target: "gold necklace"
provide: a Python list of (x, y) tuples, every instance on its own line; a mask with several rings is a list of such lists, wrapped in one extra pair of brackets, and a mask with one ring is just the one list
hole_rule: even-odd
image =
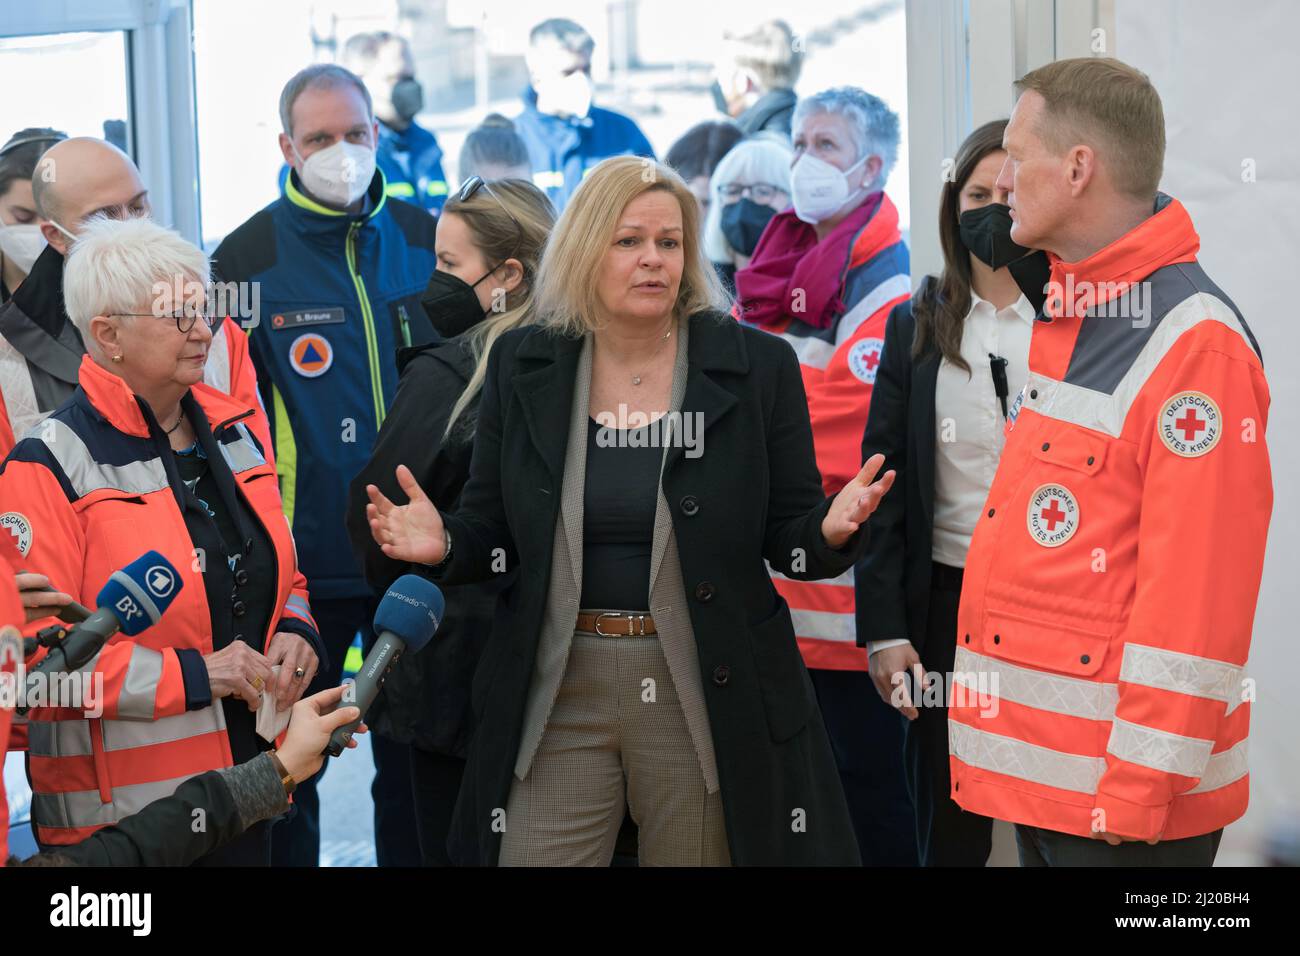
[[(668, 340), (672, 333), (671, 326), (650, 357), (652, 359), (657, 356), (658, 352), (663, 348), (664, 343)], [(642, 380), (642, 376), (638, 375), (632, 375), (631, 380), (632, 386), (639, 386)]]

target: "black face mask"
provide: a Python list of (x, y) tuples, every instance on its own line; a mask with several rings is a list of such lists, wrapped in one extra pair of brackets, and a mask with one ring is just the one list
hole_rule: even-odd
[(764, 230), (776, 212), (773, 207), (757, 203), (747, 198), (742, 198), (736, 202), (724, 206), (721, 215), (721, 230), (729, 245), (738, 252), (751, 257)]
[(1009, 235), (1013, 224), (1008, 206), (991, 203), (985, 206), (962, 213), (959, 218), (960, 237), (969, 251), (992, 269), (997, 270), (1033, 251), (1014, 242)]
[(449, 272), (439, 270), (434, 272), (421, 299), (421, 304), (435, 329), (443, 338), (453, 338), (480, 322), (488, 313), (482, 309), (474, 288), (492, 273), (487, 273), (472, 285)]
[(722, 114), (729, 115), (729, 105), (722, 89), (720, 82), (715, 79), (710, 88), (710, 93), (716, 108)]
[(409, 123), (423, 109), (424, 101), (422, 88), (418, 81), (412, 78), (399, 80), (393, 87), (390, 99), (397, 116)]

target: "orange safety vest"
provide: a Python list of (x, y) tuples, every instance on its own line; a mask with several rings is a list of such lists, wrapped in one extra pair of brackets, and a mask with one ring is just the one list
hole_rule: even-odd
[(1046, 311), (1035, 324), (1027, 383), (1016, 403), (1001, 460), (969, 550), (958, 620), (956, 661), (948, 690), (952, 797), (965, 811), (1085, 837), (1103, 831), (1129, 839), (1177, 839), (1211, 832), (1242, 816), (1248, 801), (1247, 743), (1251, 695), (1241, 673), (1248, 655), (1272, 500), (1272, 479), (1264, 437), (1269, 395), (1256, 343), (1237, 309), (1197, 264), (1198, 238), (1182, 205), (1161, 194), (1154, 215), (1110, 245), (1077, 264), (1053, 259)]
[[(89, 606), (111, 573), (152, 547), (179, 571), (183, 586), (159, 623), (133, 638), (115, 635), (84, 670), (102, 681), (102, 715), (88, 718), (76, 708), (33, 707), (28, 716), (33, 819), (44, 844), (71, 844), (165, 796), (194, 774), (232, 765), (221, 700), (189, 711), (179, 650), (213, 653), (212, 628), (201, 569), (173, 489), (136, 398), (124, 381), (84, 356), (74, 399), (18, 443), (0, 470), (0, 518), (18, 544), (24, 566), (48, 576), (53, 586)], [(276, 551), (276, 607), (259, 648), (264, 651), (275, 632), (303, 625), (316, 632), (288, 523), (284, 520), (275, 472), (245, 424), (254, 409), (200, 383), (190, 390), (206, 417), (239, 490), (263, 526)]]

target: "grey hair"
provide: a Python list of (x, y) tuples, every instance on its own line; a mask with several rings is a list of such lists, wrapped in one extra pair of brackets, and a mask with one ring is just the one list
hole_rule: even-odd
[(88, 326), (95, 316), (137, 313), (147, 305), (155, 314), (162, 290), (173, 290), (173, 298), (201, 298), (211, 278), (208, 256), (183, 237), (148, 218), (113, 219), (101, 214), (88, 218), (69, 250), (64, 270), (63, 289), (65, 309), (89, 349), (95, 348)]
[(368, 117), (373, 120), (373, 106), (370, 94), (361, 79), (349, 70), (336, 64), (321, 63), (309, 66), (296, 73), (283, 88), (279, 103), (279, 112), (284, 133), (292, 138), (292, 108), (298, 97), (305, 91), (312, 88), (327, 89), (350, 84), (359, 91), (365, 103)]
[(896, 161), (900, 137), (898, 116), (879, 98), (857, 87), (846, 86), (832, 88), (800, 100), (796, 106), (792, 119), (792, 129), (796, 135), (799, 127), (808, 117), (820, 113), (835, 113), (848, 118), (858, 151), (857, 161), (869, 155), (879, 156), (883, 165), (872, 189), (882, 189)]
[(536, 46), (541, 38), (552, 38), (563, 47), (573, 53), (590, 53), (594, 48), (594, 41), (589, 32), (575, 21), (565, 18), (550, 18), (535, 25), (531, 30), (529, 36), (530, 46)]
[(710, 204), (705, 220), (703, 242), (704, 252), (712, 262), (730, 262), (734, 251), (722, 233), (721, 218), (724, 205), (720, 191), (722, 187), (741, 180), (751, 184), (761, 182), (776, 186), (789, 195), (790, 191), (790, 169), (793, 152), (789, 142), (784, 137), (760, 132), (738, 143), (719, 161), (710, 181)]

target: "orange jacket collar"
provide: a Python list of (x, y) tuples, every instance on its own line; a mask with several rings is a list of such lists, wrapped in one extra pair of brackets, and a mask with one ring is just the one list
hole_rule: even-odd
[[(93, 408), (118, 430), (126, 434), (144, 438), (149, 437), (150, 432), (137, 398), (124, 379), (99, 365), (88, 355), (84, 355), (78, 372), (79, 382)], [(248, 415), (251, 411), (227, 395), (200, 382), (191, 388), (191, 394), (201, 407), (214, 428), (218, 425)]]
[[(1076, 317), (1086, 312), (1089, 304), (1101, 304), (1122, 293), (1129, 284), (1139, 282), (1161, 267), (1176, 263), (1194, 261), (1199, 247), (1199, 237), (1185, 208), (1180, 202), (1163, 194), (1157, 194), (1155, 213), (1130, 231), (1085, 259), (1070, 263), (1048, 253), (1051, 269), (1049, 293), (1045, 307), (1054, 318), (1063, 312)], [(1084, 298), (1091, 298), (1091, 303), (1076, 307)]]

